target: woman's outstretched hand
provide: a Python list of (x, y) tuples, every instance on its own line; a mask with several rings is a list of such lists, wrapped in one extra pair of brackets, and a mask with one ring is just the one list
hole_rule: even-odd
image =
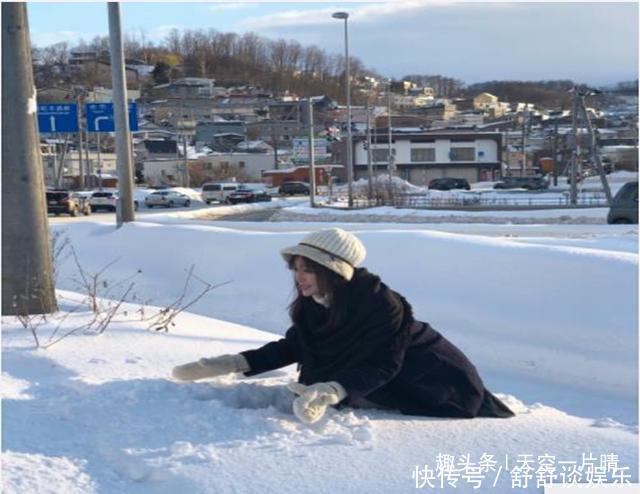
[(250, 371), (250, 367), (245, 357), (239, 353), (233, 355), (225, 355), (209, 358), (203, 358), (197, 361), (178, 366), (173, 369), (172, 374), (174, 379), (182, 381), (193, 381), (233, 373)]
[(299, 383), (292, 383), (287, 386), (289, 390), (298, 395), (293, 404), (293, 409), (294, 413), (298, 419), (305, 423), (311, 424), (316, 422), (321, 419), (324, 415), (328, 406), (336, 404), (343, 400), (347, 395), (345, 389), (337, 382), (333, 381), (325, 383), (317, 383), (309, 386)]

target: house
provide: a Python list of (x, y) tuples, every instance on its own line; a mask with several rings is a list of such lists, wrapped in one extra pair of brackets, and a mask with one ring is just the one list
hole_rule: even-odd
[(497, 106), (498, 102), (498, 97), (489, 93), (484, 92), (478, 95), (473, 98), (473, 105), (475, 109), (486, 109)]
[(226, 120), (218, 117), (210, 121), (201, 121), (196, 124), (196, 142), (211, 143), (215, 140), (215, 136), (227, 133), (237, 134), (244, 137), (246, 134), (246, 122), (239, 120)]
[[(294, 120), (286, 120), (282, 121), (270, 120), (261, 120), (255, 122), (247, 123), (247, 136), (251, 136), (251, 139), (258, 140), (262, 140), (274, 146), (278, 146), (291, 147), (291, 141), (296, 137), (307, 137), (309, 132), (308, 125)], [(316, 134), (324, 130), (324, 126), (315, 123), (314, 130)]]
[(250, 180), (260, 181), (264, 172), (275, 168), (275, 155), (271, 153), (237, 152), (227, 153), (215, 153), (202, 157), (198, 161), (204, 171), (217, 169), (236, 169)]
[(456, 114), (457, 108), (455, 104), (444, 102), (441, 103), (436, 104), (426, 107), (420, 108), (420, 114), (424, 115), (427, 118), (434, 120), (447, 120), (452, 117)]
[[(309, 98), (292, 101), (277, 101), (268, 104), (268, 117), (272, 120), (295, 121), (301, 123), (308, 123), (308, 104)], [(324, 120), (324, 116), (332, 110), (337, 109), (337, 104), (330, 98), (324, 95), (311, 97), (314, 114), (314, 122), (319, 122)]]
[[(499, 177), (502, 159), (502, 135), (498, 132), (448, 131), (400, 133), (392, 133), (391, 150), (397, 175), (415, 185), (425, 185), (434, 178), (449, 177), (465, 178), (470, 182), (489, 180)], [(388, 134), (386, 129), (381, 129), (372, 143), (372, 153), (374, 171), (386, 172), (388, 165)], [(354, 139), (354, 180), (368, 175), (366, 139), (357, 135)]]
[[(109, 51), (104, 50), (102, 51), (71, 51), (69, 61), (69, 67), (72, 72), (84, 72), (91, 80), (90, 84), (94, 86), (98, 86), (110, 87), (112, 84), (112, 74)], [(139, 88), (142, 76), (137, 69), (132, 66), (127, 64), (125, 59), (125, 72), (126, 84), (128, 89)]]

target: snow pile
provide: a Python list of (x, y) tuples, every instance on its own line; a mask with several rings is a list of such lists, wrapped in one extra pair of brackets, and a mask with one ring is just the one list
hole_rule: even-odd
[(315, 221), (352, 223), (365, 222), (442, 223), (476, 223), (499, 224), (509, 223), (516, 224), (605, 224), (608, 208), (548, 209), (540, 210), (508, 211), (476, 211), (454, 210), (422, 209), (396, 208), (387, 206), (349, 210), (334, 207), (328, 208), (311, 208), (306, 200), (298, 204), (278, 210), (269, 221), (287, 221), (292, 222)]
[[(560, 461), (600, 464), (607, 453), (608, 480), (626, 466), (629, 480), (638, 482), (637, 374), (638, 282), (637, 232), (610, 229), (608, 234), (567, 238), (555, 226), (556, 235), (513, 238), (358, 226), (358, 234), (369, 250), (365, 265), (409, 298), (418, 318), (429, 321), (469, 355), (488, 385), (518, 413), (514, 419), (453, 420), (403, 416), (381, 410), (331, 410), (326, 418), (312, 426), (302, 425), (291, 413), (292, 396), (284, 386), (296, 377), (294, 365), (252, 378), (225, 376), (204, 383), (175, 383), (168, 379), (172, 366), (201, 357), (252, 349), (278, 337), (288, 327), (286, 308), (292, 288), (291, 276), (276, 252), (282, 247), (298, 242), (310, 224), (260, 223), (262, 231), (151, 221), (124, 225), (119, 229), (89, 221), (68, 223), (64, 227), (85, 270), (96, 272), (116, 257), (120, 258), (104, 275), (109, 287), (141, 270), (134, 279), (137, 300), (147, 300), (145, 314), (165, 307), (182, 294), (186, 270), (193, 264), (200, 279), (221, 285), (180, 315), (168, 332), (150, 330), (139, 320), (140, 302), (130, 301), (102, 336), (83, 329), (47, 349), (34, 350), (32, 336), (12, 317), (3, 317), (3, 433), (2, 492), (19, 493), (332, 492), (413, 492), (429, 479), (443, 492), (512, 493), (512, 482), (522, 481), (522, 455), (529, 455), (535, 470), (542, 455), (552, 456), (557, 473), (566, 472)], [(73, 261), (59, 259), (58, 296), (62, 312), (37, 330), (45, 345), (60, 322), (59, 334), (86, 324), (93, 317), (77, 293)], [(473, 482), (462, 467), (439, 477), (435, 471), (439, 454), (455, 456), (455, 465), (493, 459), (496, 463)], [(539, 492), (534, 471), (519, 492)], [(200, 290), (197, 283), (187, 291), (186, 301)]]

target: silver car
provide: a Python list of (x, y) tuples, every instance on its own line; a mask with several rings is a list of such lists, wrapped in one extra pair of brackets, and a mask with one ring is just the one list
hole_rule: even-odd
[(166, 190), (161, 191), (157, 191), (150, 194), (145, 198), (145, 205), (149, 208), (156, 206), (162, 206), (170, 208), (176, 206), (190, 207), (191, 201), (187, 195), (174, 191)]

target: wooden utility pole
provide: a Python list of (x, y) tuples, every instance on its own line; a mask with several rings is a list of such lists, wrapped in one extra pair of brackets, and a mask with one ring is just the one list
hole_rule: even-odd
[(31, 48), (26, 3), (7, 3), (2, 3), (2, 118), (4, 122), (2, 132), (2, 315), (17, 315), (51, 313), (57, 310), (52, 270), (52, 262), (48, 226), (42, 161), (36, 119), (37, 105), (32, 69)]

